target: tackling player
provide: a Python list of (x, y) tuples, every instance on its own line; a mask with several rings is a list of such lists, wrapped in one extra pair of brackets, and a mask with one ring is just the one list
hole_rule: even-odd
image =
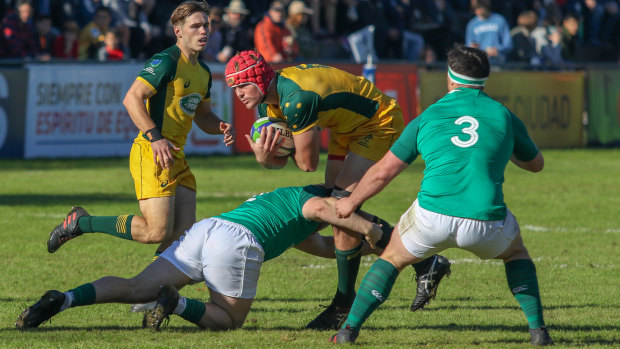
[(53, 230), (47, 243), (49, 252), (53, 253), (69, 240), (85, 233), (99, 232), (142, 243), (160, 243), (154, 259), (196, 221), (196, 181), (185, 158), (183, 148), (193, 122), (208, 134), (225, 134), (224, 142), (228, 147), (234, 142), (231, 124), (223, 122), (212, 112), (210, 104), (210, 92), (212, 76), (208, 67), (198, 60), (198, 56), (205, 48), (209, 34), (209, 7), (205, 2), (187, 1), (176, 7), (170, 18), (177, 40), (175, 45), (153, 56), (146, 64), (126, 94), (124, 104), (133, 122), (140, 131), (134, 141), (130, 155), (130, 168), (134, 181), (136, 194), (143, 217), (131, 215), (111, 216), (91, 216), (81, 207), (72, 208), (64, 221)]
[[(252, 51), (242, 51), (228, 62), (225, 73), (227, 83), (242, 103), (249, 109), (258, 108), (260, 116), (284, 119), (292, 131), (296, 150), (289, 156), (302, 171), (315, 171), (319, 161), (319, 132), (321, 127), (328, 128), (331, 132), (325, 176), (325, 183), (332, 191), (332, 197), (340, 198), (348, 196), (366, 171), (387, 152), (404, 128), (404, 123), (401, 110), (396, 100), (384, 94), (369, 80), (329, 66), (314, 64), (302, 64), (275, 72), (259, 53)], [(338, 284), (336, 293), (329, 307), (306, 326), (310, 329), (337, 329), (348, 312), (355, 297), (355, 285), (361, 257), (360, 251), (362, 246), (360, 234), (350, 234), (333, 226), (338, 272)], [(442, 276), (449, 273), (449, 263), (447, 259), (434, 256), (414, 266), (418, 275), (434, 275), (425, 283), (418, 277), (419, 292), (412, 310), (418, 309), (426, 303), (432, 294), (429, 287), (438, 284)], [(246, 135), (258, 162), (264, 167), (275, 169), (285, 166), (289, 157), (276, 157), (279, 136), (273, 136), (272, 128), (267, 128), (267, 135), (261, 134), (261, 138), (256, 142)], [(390, 238), (387, 233), (379, 244), (384, 248)], [(377, 217), (375, 221), (388, 228), (387, 222)], [(437, 268), (439, 272), (428, 274), (429, 268)]]
[(379, 192), (420, 155), (425, 161), (424, 179), (416, 200), (401, 217), (394, 236), (378, 260), (373, 264), (363, 280), (349, 315), (339, 332), (330, 339), (336, 343), (351, 343), (355, 341), (364, 322), (377, 307), (387, 299), (399, 273), (404, 267), (448, 248), (457, 247), (471, 252), (483, 259), (503, 259), (509, 288), (520, 305), (528, 321), (532, 345), (549, 345), (553, 343), (545, 326), (535, 267), (522, 240), (518, 223), (504, 202), (502, 187), (506, 165), (511, 160), (520, 168), (533, 172), (540, 172), (544, 166), (543, 156), (529, 136), (525, 127), (516, 115), (483, 92), (484, 84), (490, 73), (490, 65), (486, 52), (477, 49), (456, 45), (448, 54), (447, 94), (428, 108), (407, 126), (401, 137), (378, 163), (369, 169), (351, 195), (338, 201), (336, 207), (339, 217), (347, 217), (362, 203)]
[[(230, 329), (240, 327), (244, 322), (256, 293), (257, 283), (262, 263), (278, 256), (292, 246), (309, 253), (324, 256), (326, 249), (320, 235), (315, 232), (325, 227), (328, 223), (363, 234), (371, 246), (382, 237), (382, 228), (354, 213), (347, 219), (338, 218), (333, 208), (336, 198), (328, 197), (324, 186), (310, 186), (281, 188), (249, 198), (235, 210), (195, 223), (188, 232), (175, 242), (140, 274), (130, 279), (107, 277), (83, 285), (63, 293), (55, 290), (47, 291), (38, 302), (24, 310), (19, 316), (16, 323), (17, 329), (34, 328), (66, 308), (97, 303), (137, 303), (159, 300), (154, 309), (145, 315), (143, 326), (158, 329), (162, 321), (171, 314), (176, 314), (204, 328), (215, 329)], [(209, 289), (210, 299), (208, 303), (179, 296), (177, 289), (203, 280)], [(363, 212), (359, 214), (370, 216)]]

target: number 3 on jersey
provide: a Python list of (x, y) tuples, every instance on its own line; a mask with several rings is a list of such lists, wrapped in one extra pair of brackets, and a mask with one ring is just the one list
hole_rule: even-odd
[(459, 138), (459, 136), (455, 136), (451, 137), (452, 143), (459, 147), (465, 148), (474, 145), (478, 140), (478, 133), (474, 132), (478, 129), (479, 125), (478, 121), (474, 118), (470, 116), (462, 116), (455, 121), (455, 124), (460, 125), (464, 123), (469, 123), (470, 125), (469, 127), (465, 127), (460, 131), (470, 136), (470, 138), (464, 141)]

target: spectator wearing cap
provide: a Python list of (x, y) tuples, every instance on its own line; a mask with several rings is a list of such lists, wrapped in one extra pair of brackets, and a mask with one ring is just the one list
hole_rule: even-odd
[(2, 35), (0, 38), (0, 56), (11, 58), (36, 58), (38, 54), (38, 50), (36, 42), (36, 34), (32, 19), (34, 9), (31, 0), (18, 0), (16, 4), (16, 12), (8, 14), (2, 21), (0, 28)]
[(297, 55), (298, 51), (298, 47), (291, 34), (285, 26), (285, 9), (284, 4), (277, 0), (272, 2), (267, 13), (259, 23), (255, 27), (254, 43), (257, 50), (265, 59), (268, 63), (277, 63), (287, 61), (292, 61)]
[(469, 21), (466, 28), (465, 42), (467, 46), (477, 48), (487, 52), (489, 59), (492, 64), (504, 64), (506, 57), (512, 50), (513, 46), (512, 39), (510, 35), (510, 28), (505, 18), (499, 14), (491, 12), (491, 7), (490, 0), (471, 0), (471, 5), (476, 16)]
[(299, 49), (299, 59), (308, 60), (319, 58), (319, 46), (313, 36), (312, 32), (308, 29), (307, 24), (308, 18), (313, 15), (314, 11), (306, 6), (305, 2), (298, 0), (294, 0), (289, 4), (288, 11), (288, 15), (285, 26), (291, 34)]
[(253, 30), (249, 25), (246, 19), (249, 13), (250, 13), (245, 4), (242, 0), (232, 0), (227, 7), (224, 8), (223, 25), (221, 30), (222, 36), (222, 48), (217, 55), (217, 61), (225, 63), (237, 52), (251, 49), (254, 47)]

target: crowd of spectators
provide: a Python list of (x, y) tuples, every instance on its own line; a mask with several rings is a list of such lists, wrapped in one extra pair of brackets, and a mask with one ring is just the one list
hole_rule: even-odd
[[(371, 36), (373, 55), (376, 59), (431, 63), (442, 58), (455, 41), (487, 51), (494, 65), (514, 62), (537, 66), (559, 66), (570, 63), (611, 61), (619, 63), (620, 43), (620, 0), (291, 0), (213, 0), (208, 2), (212, 8), (210, 19), (211, 33), (207, 47), (201, 58), (206, 61), (225, 62), (238, 51), (255, 48), (271, 62), (297, 62), (317, 60), (351, 60), (361, 41), (351, 39), (365, 35)], [(39, 60), (75, 59), (111, 60), (144, 59), (175, 43), (175, 38), (168, 19), (172, 11), (182, 1), (168, 0), (0, 0), (0, 58)]]

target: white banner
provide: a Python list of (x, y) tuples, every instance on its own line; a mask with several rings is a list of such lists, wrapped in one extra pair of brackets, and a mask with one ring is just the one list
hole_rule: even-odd
[[(123, 98), (142, 67), (142, 63), (129, 63), (125, 64), (34, 64), (26, 66), (29, 71), (26, 113), (25, 147), (24, 152), (25, 158), (42, 157), (83, 157), (128, 156), (132, 142), (137, 134), (137, 130), (122, 104)], [(232, 149), (225, 147), (222, 142), (223, 136), (208, 135), (195, 127), (190, 133), (185, 149), (186, 154), (193, 153), (221, 153), (230, 154)], [(232, 92), (220, 81), (214, 81), (211, 93), (212, 108), (216, 114), (225, 120), (232, 120), (231, 110)]]

